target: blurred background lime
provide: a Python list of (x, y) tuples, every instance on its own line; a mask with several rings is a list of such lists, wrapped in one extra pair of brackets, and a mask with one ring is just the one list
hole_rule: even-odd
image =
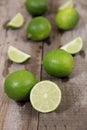
[(65, 77), (70, 75), (73, 70), (74, 66), (74, 60), (72, 56), (72, 55), (61, 49), (57, 50), (53, 50), (51, 51), (46, 55), (45, 56), (43, 59), (43, 62), (42, 63), (45, 70), (48, 74), (58, 77)]
[(79, 21), (79, 13), (77, 12), (78, 11), (73, 8), (69, 8), (67, 9), (66, 9), (59, 11), (56, 15), (55, 21), (58, 28), (62, 30), (68, 30), (72, 29), (76, 26)]
[(17, 101), (24, 101), (28, 100), (30, 92), (32, 88), (37, 82), (36, 78), (35, 77), (31, 72), (24, 70), (18, 70), (20, 71), (16, 71), (8, 75), (8, 76), (5, 80), (4, 86), (4, 90), (5, 92), (8, 96), (9, 97)]
[(64, 2), (59, 6), (58, 10), (62, 10), (72, 8), (74, 7), (74, 1), (72, 0), (68, 0)]
[(48, 9), (48, 4), (47, 0), (26, 0), (25, 2), (25, 6), (28, 12), (33, 15), (36, 16), (38, 16), (44, 14)]
[(30, 39), (38, 41), (43, 40), (49, 37), (49, 36), (51, 32), (51, 25), (47, 18), (40, 16), (38, 17), (36, 17), (32, 19), (29, 23), (27, 27), (27, 35), (29, 39), (30, 37)]

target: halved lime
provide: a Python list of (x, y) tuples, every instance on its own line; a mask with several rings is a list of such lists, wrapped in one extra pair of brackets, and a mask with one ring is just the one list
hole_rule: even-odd
[(32, 89), (30, 95), (30, 100), (33, 107), (35, 109), (40, 112), (45, 113), (51, 112), (55, 110), (56, 110), (59, 105), (61, 101), (61, 97), (62, 97), (60, 88), (53, 82), (48, 80), (44, 81), (42, 81), (37, 83)]
[(73, 0), (68, 0), (68, 1), (64, 3), (60, 6), (58, 10), (63, 10), (67, 8), (73, 8)]
[(31, 56), (27, 54), (12, 46), (9, 46), (8, 51), (8, 56), (11, 61), (18, 63), (22, 63), (29, 59), (30, 57), (31, 59)]
[(66, 51), (71, 54), (73, 54), (77, 53), (81, 50), (83, 46), (83, 42), (81, 37), (78, 37), (69, 43), (61, 47), (61, 49), (65, 50)]
[(19, 28), (23, 25), (24, 21), (24, 18), (22, 14), (20, 13), (16, 14), (16, 15), (7, 25), (7, 27), (12, 28), (16, 28), (14, 29)]

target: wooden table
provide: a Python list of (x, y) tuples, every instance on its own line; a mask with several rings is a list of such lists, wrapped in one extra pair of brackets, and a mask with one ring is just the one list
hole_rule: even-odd
[[(45, 15), (51, 22), (52, 26), (52, 32), (49, 39), (41, 42), (35, 42), (26, 38), (26, 28), (28, 23), (31, 19), (32, 18), (30, 14), (25, 10), (24, 4), (24, 0), (0, 0), (0, 130), (87, 130), (87, 49), (87, 1), (85, 0), (75, 0), (74, 3), (75, 3), (75, 7), (79, 12), (80, 16), (80, 20), (76, 28), (70, 31), (62, 32), (58, 31), (54, 22), (55, 15), (57, 11), (58, 6), (64, 1), (62, 0), (52, 0), (54, 1), (49, 0), (50, 9), (49, 10)], [(63, 97), (62, 96), (62, 101), (60, 107), (54, 112), (47, 114), (42, 114), (37, 112), (32, 108), (30, 103), (29, 102), (23, 103), (18, 103), (8, 98), (4, 92), (4, 81), (6, 77), (8, 74), (17, 70), (22, 70), (20, 69), (24, 69), (32, 71), (36, 76), (38, 80), (43, 80), (47, 79), (53, 81), (59, 85), (61, 89)], [(41, 62), (45, 54), (49, 51), (53, 49), (57, 49), (60, 45), (63, 45), (72, 40), (80, 35), (83, 38), (84, 46), (82, 51), (74, 56), (75, 63), (75, 67), (73, 73), (67, 78), (61, 79), (50, 76), (44, 71), (42, 65), (41, 67)], [(8, 59), (7, 52), (9, 45), (11, 45), (29, 54), (31, 54), (32, 58), (32, 59), (24, 64), (18, 64), (14, 63), (9, 60)], [(8, 20), (9, 20), (19, 12), (21, 12), (24, 16), (25, 20), (25, 24), (24, 25), (21, 29), (17, 30), (8, 30), (4, 27)]]

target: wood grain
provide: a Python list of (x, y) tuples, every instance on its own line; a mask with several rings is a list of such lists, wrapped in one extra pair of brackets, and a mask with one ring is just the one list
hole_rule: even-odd
[[(87, 50), (86, 37), (86, 33), (87, 19), (86, 8), (85, 1), (81, 1), (81, 4), (79, 1), (75, 1), (75, 8), (79, 11), (80, 15), (80, 19), (79, 23), (74, 30), (63, 32), (59, 32), (56, 28), (54, 23), (55, 13), (51, 13), (48, 15), (47, 16), (51, 22), (53, 27), (52, 33), (50, 39), (50, 45), (49, 45), (45, 43), (43, 47), (43, 56), (49, 52), (47, 51), (53, 50), (51, 49), (56, 49), (62, 45), (63, 45), (72, 40), (78, 36), (80, 36), (83, 38), (84, 44), (83, 50), (78, 54), (74, 56), (75, 63), (75, 67), (73, 72), (68, 78), (62, 79), (55, 78), (51, 76), (49, 76), (43, 69), (42, 72), (42, 80), (46, 79), (50, 79), (55, 82), (59, 85), (62, 91), (62, 97), (63, 95), (62, 101), (60, 106), (57, 110), (56, 112), (48, 114), (40, 114), (39, 117), (39, 130), (41, 130), (41, 128), (45, 126), (46, 128), (44, 129), (48, 130), (52, 129), (53, 130), (87, 130), (87, 107), (87, 80), (86, 82), (87, 76), (87, 56), (86, 58), (87, 53), (86, 48)], [(59, 3), (56, 3), (56, 5), (50, 2), (52, 12), (56, 12), (55, 7), (59, 5)]]
[[(49, 0), (49, 6), (50, 6), (49, 10), (44, 16), (48, 18), (51, 22), (52, 26), (52, 32), (50, 36), (47, 40), (40, 42), (35, 42), (26, 38), (26, 29), (28, 22), (32, 19), (31, 15), (26, 12), (24, 5), (24, 0), (14, 0), (16, 1), (8, 0), (0, 0), (0, 55), (0, 69), (1, 67), (0, 74), (0, 126), (0, 130), (87, 130), (87, 35), (87, 4), (86, 0), (80, 1), (82, 0), (78, 0), (74, 1), (75, 5), (75, 7), (79, 12), (80, 16), (80, 20), (76, 28), (70, 31), (62, 32), (59, 31), (56, 26), (54, 21), (56, 12), (57, 12), (58, 7), (61, 3), (65, 1), (65, 0), (58, 1), (58, 0), (53, 1)], [(29, 70), (35, 74), (38, 80), (43, 80), (47, 79), (53, 81), (59, 85), (62, 92), (62, 100), (61, 104), (58, 109), (54, 112), (47, 114), (43, 114), (39, 113), (34, 110), (29, 102), (23, 103), (18, 103), (10, 99), (5, 95), (4, 90), (4, 81), (6, 77), (8, 74), (17, 70), (20, 70), (23, 69)], [(61, 45), (63, 45), (77, 37), (77, 36), (81, 36), (83, 38), (84, 46), (82, 51), (74, 56), (75, 63), (75, 67), (73, 72), (68, 78), (60, 79), (54, 77), (49, 75), (44, 71), (42, 65), (41, 67), (41, 62), (43, 58), (47, 53), (49, 51), (54, 49), (58, 49)], [(31, 55), (32, 59), (24, 64), (17, 64), (10, 61), (7, 56), (7, 52), (9, 45), (11, 45)], [(7, 30), (5, 27), (6, 23), (17, 13), (20, 12), (24, 15), (25, 21), (25, 23), (22, 28), (21, 28), (17, 30)]]
[[(29, 21), (30, 19), (31, 21), (31, 16), (29, 15), (25, 9), (24, 5), (24, 1), (19, 0), (14, 1), (10, 0), (8, 1), (4, 0), (3, 2), (1, 1), (0, 0), (1, 6), (0, 11), (2, 12), (0, 16), (1, 22), (1, 26), (0, 31), (1, 29), (0, 44), (1, 44), (0, 49), (1, 56), (0, 68), (1, 68), (0, 75), (1, 79), (0, 88), (0, 126), (0, 130), (30, 130), (30, 129), (34, 130), (37, 128), (38, 122), (38, 113), (32, 109), (32, 108), (29, 102), (25, 103), (18, 103), (12, 100), (11, 100), (5, 95), (3, 87), (4, 87), (4, 81), (7, 75), (12, 72), (23, 69), (29, 70), (35, 74), (38, 80), (40, 80), (40, 73), (41, 65), (40, 67), (41, 61), (41, 56), (42, 48), (41, 50), (42, 43), (36, 43), (26, 38), (26, 27)], [(7, 53), (7, 52), (9, 45), (11, 45), (31, 55), (32, 56), (32, 60), (29, 61), (24, 64), (16, 64), (8, 60)], [(24, 16), (25, 20), (25, 24), (24, 25), (21, 29), (17, 30), (7, 30), (5, 27), (6, 22), (16, 15), (17, 12), (21, 12)], [(2, 5), (3, 3), (3, 7)]]

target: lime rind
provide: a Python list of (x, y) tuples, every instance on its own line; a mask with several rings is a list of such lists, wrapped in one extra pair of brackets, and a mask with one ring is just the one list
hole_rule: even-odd
[(22, 63), (31, 58), (31, 55), (29, 55), (23, 52), (16, 48), (12, 46), (11, 45), (8, 49), (8, 56), (11, 61), (18, 63)]
[(35, 16), (39, 16), (45, 14), (45, 13), (48, 9), (48, 7), (49, 9), (47, 0), (26, 0), (25, 3), (25, 7), (28, 12), (32, 15)]
[(61, 101), (61, 98), (62, 96), (60, 88), (54, 83), (50, 81), (46, 80), (44, 81), (42, 81), (36, 84), (31, 91), (30, 96), (30, 100), (32, 105), (34, 109), (42, 113), (46, 113), (51, 112), (57, 109)]
[(58, 9), (60, 11), (65, 9), (72, 8), (74, 7), (73, 2), (73, 0), (68, 0), (68, 1), (62, 4)]
[(46, 39), (48, 37), (49, 37), (51, 30), (51, 25), (49, 21), (47, 21), (49, 20), (41, 16), (39, 16), (37, 17), (32, 19), (29, 23), (27, 27), (27, 37), (35, 41), (40, 41)]
[(8, 28), (16, 28), (14, 29), (19, 28), (23, 25), (24, 21), (24, 18), (22, 14), (20, 13), (16, 14), (16, 15), (7, 25)]
[(79, 37), (75, 39), (69, 43), (68, 43), (60, 48), (64, 50), (71, 54), (75, 54), (79, 52), (82, 48), (83, 46), (83, 42), (81, 37)]
[(30, 92), (32, 88), (37, 82), (37, 80), (33, 73), (29, 71), (25, 70), (17, 70), (17, 71), (10, 73), (6, 78), (4, 84), (4, 90), (8, 97), (16, 101), (28, 101), (28, 99)]

